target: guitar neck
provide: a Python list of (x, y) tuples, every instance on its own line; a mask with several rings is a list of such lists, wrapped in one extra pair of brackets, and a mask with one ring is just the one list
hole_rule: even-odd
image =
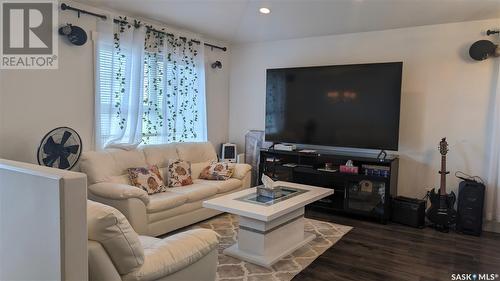
[(446, 166), (446, 157), (447, 156), (443, 155), (441, 157), (441, 169), (440, 173), (441, 177), (440, 182), (440, 193), (441, 195), (445, 195), (446, 193), (446, 173), (447, 175)]

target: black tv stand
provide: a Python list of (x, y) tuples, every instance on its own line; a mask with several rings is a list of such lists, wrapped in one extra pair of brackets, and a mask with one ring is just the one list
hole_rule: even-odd
[[(399, 159), (393, 156), (380, 157), (380, 155), (363, 153), (317, 150), (305, 153), (300, 151), (283, 151), (271, 149), (262, 149), (260, 153), (259, 180), (263, 172), (275, 180), (280, 180), (331, 188), (335, 190), (335, 194), (311, 204), (310, 207), (316, 207), (327, 212), (332, 212), (362, 216), (375, 219), (385, 224), (390, 217), (390, 208), (391, 196), (395, 196), (397, 192), (397, 183)], [(358, 173), (340, 173), (340, 166), (345, 164), (348, 160), (352, 160), (354, 166), (358, 167)], [(331, 169), (325, 169), (325, 163), (332, 163)]]

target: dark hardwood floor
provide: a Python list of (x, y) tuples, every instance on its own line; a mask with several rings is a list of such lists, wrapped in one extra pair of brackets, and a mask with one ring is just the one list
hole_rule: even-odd
[(500, 234), (485, 232), (479, 237), (458, 234), (454, 232), (446, 233), (441, 233), (429, 228), (417, 229), (391, 223), (384, 225), (377, 223), (323, 213), (313, 209), (308, 209), (306, 213), (307, 217), (355, 227), (351, 231), (319, 257), (310, 265), (295, 277), (294, 281), (304, 281), (311, 280), (320, 281), (351, 280), (355, 281), (424, 280), (452, 280), (451, 275), (455, 273), (495, 273), (500, 274)]

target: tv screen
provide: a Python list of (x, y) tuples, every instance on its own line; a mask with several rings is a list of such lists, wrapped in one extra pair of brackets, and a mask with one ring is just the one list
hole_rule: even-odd
[(373, 149), (398, 150), (400, 106), (402, 67), (402, 62), (387, 63), (344, 65), (272, 69), (267, 69), (265, 135), (266, 141)]

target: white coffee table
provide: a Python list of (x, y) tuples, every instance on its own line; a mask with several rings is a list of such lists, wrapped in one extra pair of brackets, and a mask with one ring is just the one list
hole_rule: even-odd
[(284, 186), (296, 192), (280, 201), (268, 203), (255, 202), (256, 188), (251, 188), (202, 202), (204, 207), (239, 215), (239, 227), (238, 240), (236, 244), (224, 250), (224, 254), (259, 265), (270, 268), (277, 261), (314, 239), (316, 235), (304, 232), (304, 206), (334, 193), (333, 189), (324, 188), (285, 182), (277, 182), (280, 186)]

